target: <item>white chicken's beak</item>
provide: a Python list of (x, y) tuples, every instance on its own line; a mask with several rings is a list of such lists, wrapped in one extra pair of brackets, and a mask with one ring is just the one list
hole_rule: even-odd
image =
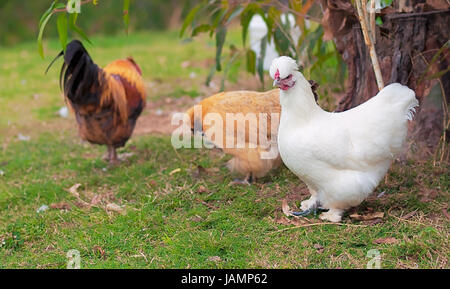
[(279, 87), (279, 82), (280, 84), (279, 80), (275, 79), (273, 83), (273, 87)]

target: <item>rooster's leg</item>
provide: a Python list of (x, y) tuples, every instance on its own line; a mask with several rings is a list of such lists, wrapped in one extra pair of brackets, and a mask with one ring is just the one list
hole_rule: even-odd
[(118, 162), (117, 154), (116, 149), (116, 148), (112, 146), (108, 146), (108, 159), (110, 164), (113, 165), (117, 164)]

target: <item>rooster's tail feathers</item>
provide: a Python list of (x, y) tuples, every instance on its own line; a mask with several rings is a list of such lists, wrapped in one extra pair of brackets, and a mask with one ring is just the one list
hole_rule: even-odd
[(74, 40), (68, 44), (64, 56), (64, 63), (61, 70), (60, 77), (60, 83), (64, 88), (64, 94), (69, 100), (75, 104), (85, 105), (88, 104), (98, 104), (100, 99), (101, 84), (103, 83), (105, 77), (103, 71), (94, 63), (86, 50), (80, 41)]

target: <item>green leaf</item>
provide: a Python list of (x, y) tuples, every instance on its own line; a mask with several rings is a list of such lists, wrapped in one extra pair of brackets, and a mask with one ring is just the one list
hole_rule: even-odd
[(260, 56), (258, 59), (258, 65), (257, 70), (260, 80), (262, 84), (262, 88), (264, 89), (264, 61), (266, 53), (266, 49), (268, 41), (268, 37), (267, 35), (261, 39), (261, 51)]
[(222, 25), (222, 20), (223, 20), (225, 16), (227, 11), (224, 9), (220, 9), (215, 13), (213, 15), (214, 20), (212, 24), (212, 28), (215, 29), (220, 25)]
[[(450, 45), (450, 40), (448, 40), (433, 56), (431, 60), (428, 64), (425, 71), (422, 74), (418, 82), (421, 83), (426, 75), (427, 75), (430, 69), (433, 65), (435, 63), (439, 60), (441, 53), (445, 51), (444, 50), (448, 49)], [(428, 76), (431, 77), (437, 78), (433, 75), (432, 76)], [(430, 79), (432, 78), (428, 78)], [(439, 72), (438, 73), (439, 75)]]
[(53, 9), (64, 9), (66, 8), (66, 4), (62, 3), (56, 3)]
[(200, 3), (198, 4), (192, 8), (186, 17), (183, 23), (182, 27), (180, 31), (180, 37), (182, 37), (183, 36), (186, 29), (193, 21), (197, 13), (204, 3)]
[(44, 58), (43, 43), (43, 33), (45, 29), (46, 24), (47, 24), (53, 14), (51, 13), (47, 15), (42, 22), (40, 28), (39, 26), (38, 43), (38, 51), (42, 58)]
[(38, 45), (38, 51), (42, 58), (44, 58), (43, 43), (43, 34), (46, 26), (51, 17), (54, 13), (53, 12), (54, 9), (60, 9), (66, 6), (62, 3), (58, 3), (58, 0), (55, 0), (51, 5), (41, 17), (39, 23)]
[(381, 9), (385, 8), (386, 7), (391, 5), (393, 1), (394, 0), (381, 0), (380, 3)]
[(231, 57), (226, 65), (224, 70), (222, 79), (221, 80), (221, 84), (220, 91), (224, 91), (225, 87), (225, 80), (226, 80), (230, 70), (233, 64), (236, 60), (239, 55), (239, 53), (233, 53)]
[(210, 31), (212, 27), (208, 24), (203, 24), (196, 26), (193, 30), (191, 36), (194, 37), (200, 33), (202, 33)]
[(316, 69), (321, 67), (324, 62), (330, 58), (335, 56), (335, 52), (333, 51), (332, 51), (326, 54), (322, 54), (318, 55), (320, 56), (315, 63), (311, 66), (310, 71), (314, 71)]
[(267, 34), (269, 43), (271, 41), (274, 28), (277, 22), (278, 23), (282, 23), (281, 20), (281, 11), (277, 9), (274, 7), (270, 7), (267, 14), (267, 18), (265, 15), (262, 15), (264, 20), (266, 23), (268, 30), (268, 34)]
[(253, 74), (257, 73), (256, 72), (256, 54), (252, 49), (248, 49), (246, 54), (247, 62), (247, 71)]
[(442, 76), (448, 72), (450, 71), (450, 67), (449, 67), (445, 69), (429, 76), (428, 75), (427, 80), (431, 80), (440, 78)]
[(290, 43), (291, 45), (289, 38), (286, 37), (285, 32), (283, 32), (279, 26), (275, 30), (273, 39), (275, 44), (276, 49), (279, 54), (279, 55), (292, 56), (290, 52)]
[(81, 37), (85, 40), (90, 44), (92, 44), (92, 43), (82, 29), (76, 25), (76, 23), (78, 15), (77, 13), (71, 13), (69, 17), (69, 28), (75, 32)]
[(212, 65), (209, 72), (207, 76), (207, 78), (205, 82), (205, 85), (209, 87), (211, 81), (215, 73), (216, 69), (216, 65)]
[(123, 22), (124, 20), (125, 30), (128, 35), (129, 19), (129, 12), (130, 0), (124, 0), (123, 9)]
[(51, 5), (44, 13), (41, 17), (39, 23), (39, 28), (42, 27), (43, 24), (46, 19), (50, 13), (51, 15), (53, 11), (58, 0), (55, 0)]
[(382, 26), (383, 24), (383, 22), (380, 16), (377, 16), (376, 19), (376, 21), (375, 21), (378, 26)]
[(67, 17), (66, 13), (62, 13), (58, 15), (57, 22), (57, 28), (59, 36), (60, 42), (65, 53), (67, 43), (68, 35), (68, 24)]
[(219, 26), (216, 30), (216, 67), (217, 71), (221, 71), (221, 56), (226, 37), (227, 30), (225, 26)]
[(308, 44), (308, 53), (312, 54), (313, 51), (316, 46), (316, 45), (322, 38), (323, 34), (323, 30), (322, 26), (318, 26), (318, 27), (312, 34), (311, 32), (311, 37)]
[(242, 12), (243, 12), (244, 8), (245, 7), (239, 6), (237, 6), (230, 15), (227, 20), (227, 24), (228, 24), (237, 16)]

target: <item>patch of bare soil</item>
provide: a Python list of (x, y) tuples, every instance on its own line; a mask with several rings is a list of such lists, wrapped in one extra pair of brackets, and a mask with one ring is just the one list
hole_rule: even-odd
[(172, 118), (175, 113), (183, 112), (196, 103), (196, 99), (193, 99), (188, 96), (184, 96), (177, 99), (173, 98), (169, 98), (153, 101), (148, 101), (145, 111), (138, 120), (134, 133), (136, 135), (155, 134), (170, 135), (177, 126), (171, 125)]

